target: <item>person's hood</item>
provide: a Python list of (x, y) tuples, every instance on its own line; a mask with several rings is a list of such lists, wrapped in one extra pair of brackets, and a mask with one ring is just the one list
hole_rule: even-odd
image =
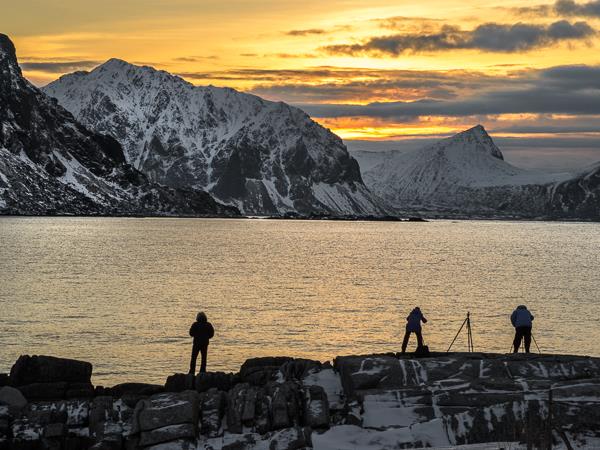
[(527, 307), (524, 305), (520, 305), (516, 308), (519, 310), (527, 310)]

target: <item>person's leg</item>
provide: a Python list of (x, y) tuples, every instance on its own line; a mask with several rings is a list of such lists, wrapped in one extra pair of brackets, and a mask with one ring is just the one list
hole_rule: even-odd
[(518, 353), (522, 338), (522, 333), (520, 327), (516, 327), (518, 328), (515, 328), (515, 335), (513, 343), (514, 349), (514, 353)]
[(419, 349), (423, 347), (423, 341), (422, 334), (421, 330), (415, 332), (417, 339), (418, 344), (417, 347)]
[(403, 340), (402, 347), (402, 353), (405, 353), (409, 340), (411, 332), (407, 330), (405, 333)]
[(196, 363), (198, 354), (200, 349), (199, 346), (198, 346), (194, 344), (192, 350), (191, 356), (189, 373), (195, 375)]
[(530, 353), (531, 335), (531, 327), (523, 327), (524, 343), (525, 347), (525, 351), (526, 353)]
[(206, 345), (201, 348), (201, 365), (200, 372), (202, 373), (206, 372), (207, 364), (207, 353), (208, 345)]

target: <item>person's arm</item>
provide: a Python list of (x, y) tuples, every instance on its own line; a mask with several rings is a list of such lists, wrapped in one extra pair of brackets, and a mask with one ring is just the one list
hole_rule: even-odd
[(531, 321), (535, 320), (534, 319), (534, 316), (531, 314), (530, 313)]
[(212, 325), (213, 324), (208, 323), (208, 338), (210, 339), (214, 337), (214, 329)]
[(427, 320), (422, 314), (421, 319), (423, 323), (427, 323)]
[(190, 327), (189, 334), (191, 337), (195, 337), (195, 323)]
[(511, 322), (513, 326), (515, 326), (516, 316), (516, 311), (513, 311), (512, 315), (511, 316)]

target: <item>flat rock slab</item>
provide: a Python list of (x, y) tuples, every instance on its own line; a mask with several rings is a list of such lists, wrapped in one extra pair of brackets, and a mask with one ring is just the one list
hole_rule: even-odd
[(182, 423), (184, 424), (171, 425), (142, 432), (140, 438), (139, 445), (144, 446), (148, 446), (171, 441), (190, 439), (194, 439), (196, 427), (190, 423)]
[(141, 401), (136, 408), (137, 414), (137, 422), (141, 431), (147, 431), (172, 425), (187, 424), (192, 424), (197, 427), (199, 416), (199, 393), (192, 391), (185, 391), (181, 393), (166, 393), (154, 395), (149, 399)]
[(87, 362), (70, 359), (51, 357), (53, 356), (37, 356), (21, 355), (11, 369), (10, 376), (11, 383), (15, 386), (20, 386), (35, 383), (52, 383), (59, 382), (91, 384), (92, 364)]

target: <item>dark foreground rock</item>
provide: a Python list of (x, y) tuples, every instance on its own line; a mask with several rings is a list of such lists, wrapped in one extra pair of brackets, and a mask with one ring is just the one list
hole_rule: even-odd
[(392, 449), (502, 442), (538, 448), (560, 444), (575, 447), (600, 445), (600, 359), (574, 356), (459, 354), (436, 354), (419, 359), (391, 354), (337, 357), (333, 364), (290, 358), (257, 358), (247, 361), (237, 374), (211, 373), (194, 376), (178, 374), (168, 377), (165, 387), (138, 383), (127, 383), (108, 388), (98, 388), (77, 398), (31, 399), (25, 394), (36, 384), (45, 386), (87, 384), (91, 375), (91, 364), (48, 357), (21, 357), (11, 372), (11, 387), (0, 388), (0, 449), (204, 449), (254, 450), (263, 449)]

